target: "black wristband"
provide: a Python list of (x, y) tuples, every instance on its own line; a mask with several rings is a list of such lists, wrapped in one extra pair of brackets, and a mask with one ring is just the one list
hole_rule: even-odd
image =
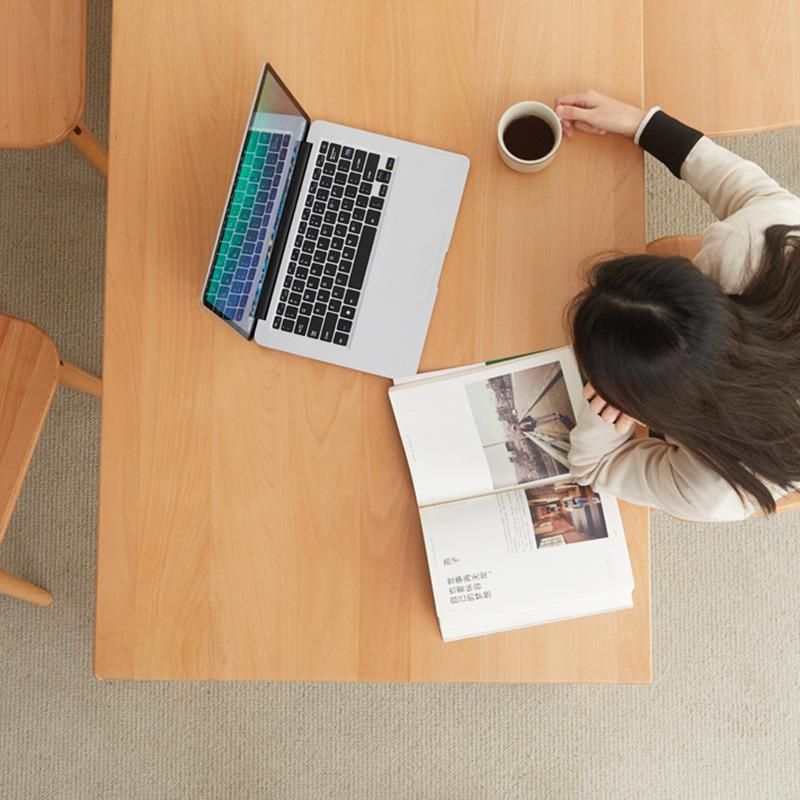
[(639, 138), (639, 145), (646, 151), (663, 163), (676, 177), (680, 178), (681, 166), (691, 150), (703, 135), (703, 133), (684, 124), (658, 109), (647, 123)]

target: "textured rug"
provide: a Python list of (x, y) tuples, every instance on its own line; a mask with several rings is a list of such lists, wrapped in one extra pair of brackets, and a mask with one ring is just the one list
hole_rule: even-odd
[[(99, 407), (94, 399), (59, 389), (7, 538), (0, 549), (0, 564), (52, 589), (57, 601), (45, 611), (0, 597), (0, 797), (4, 800), (176, 800), (186, 798), (476, 800), (582, 799), (795, 800), (800, 794), (800, 623), (795, 601), (798, 515), (734, 525), (691, 526), (655, 513), (652, 526), (654, 684), (643, 687), (276, 684), (107, 684), (94, 680), (91, 670)], [(0, 310), (33, 320), (50, 332), (64, 357), (94, 372), (100, 370), (104, 217), (104, 183), (67, 143), (40, 152), (0, 152)], [(709, 218), (702, 204), (658, 165), (647, 162), (648, 236), (699, 231)], [(90, 2), (89, 125), (106, 139), (110, 17), (110, 3)], [(795, 190), (800, 190), (800, 135), (790, 131), (738, 138), (729, 145), (757, 161)]]

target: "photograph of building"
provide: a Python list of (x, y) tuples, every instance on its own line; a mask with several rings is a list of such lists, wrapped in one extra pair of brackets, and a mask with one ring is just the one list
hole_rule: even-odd
[(600, 498), (591, 488), (570, 483), (553, 485), (525, 490), (534, 531), (537, 548), (570, 544), (604, 538), (608, 536)]
[(568, 474), (569, 431), (576, 424), (559, 361), (515, 373), (508, 374), (469, 384), (465, 388), (495, 488), (501, 488)]

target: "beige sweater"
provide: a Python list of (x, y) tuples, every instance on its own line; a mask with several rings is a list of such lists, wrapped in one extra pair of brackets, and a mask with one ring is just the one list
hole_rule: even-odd
[[(580, 483), (630, 502), (661, 509), (675, 516), (690, 520), (717, 521), (741, 519), (753, 513), (754, 507), (741, 501), (732, 487), (691, 452), (668, 439), (632, 439), (632, 434), (621, 435), (590, 411), (587, 404), (579, 412), (577, 424), (571, 433), (570, 468)], [(718, 281), (726, 293), (736, 293), (748, 282), (748, 265), (759, 266), (765, 228), (775, 224), (800, 224), (800, 199), (780, 186), (759, 167), (703, 137), (690, 150), (680, 169), (681, 176), (708, 204), (718, 220), (705, 231), (701, 249), (694, 261), (698, 268)], [(650, 111), (637, 134), (636, 143), (653, 111)], [(777, 498), (782, 492), (776, 487), (773, 493)]]

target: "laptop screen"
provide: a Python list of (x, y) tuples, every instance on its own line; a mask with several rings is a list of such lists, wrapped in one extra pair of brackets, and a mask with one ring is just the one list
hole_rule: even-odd
[(241, 151), (203, 295), (204, 304), (248, 337), (252, 334), (259, 295), (263, 286), (274, 242), (294, 168), (298, 149), (305, 136), (309, 123), (308, 119), (274, 72), (266, 65), (263, 71)]

